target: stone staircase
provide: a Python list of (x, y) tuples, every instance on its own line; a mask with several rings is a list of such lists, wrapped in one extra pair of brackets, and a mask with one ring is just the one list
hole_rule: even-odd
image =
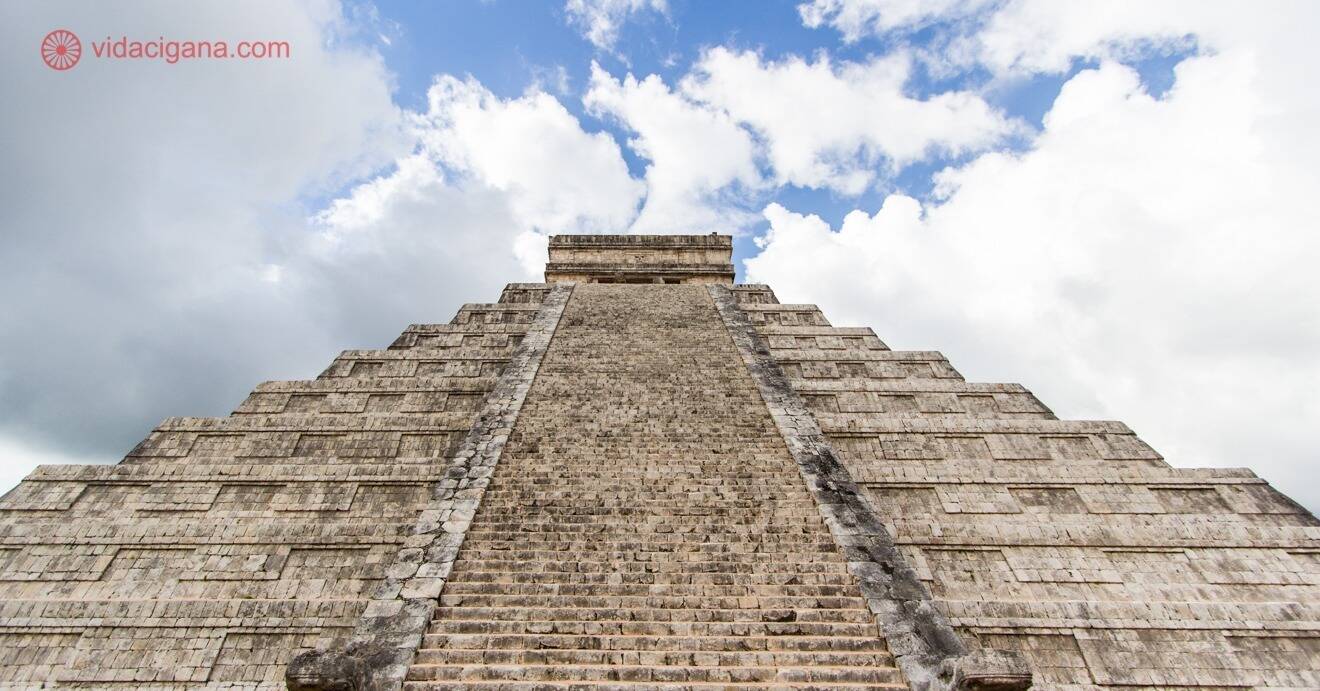
[(408, 674), (407, 689), (681, 687), (906, 688), (874, 621), (703, 286), (582, 284), (571, 298), (441, 597), (440, 607)]

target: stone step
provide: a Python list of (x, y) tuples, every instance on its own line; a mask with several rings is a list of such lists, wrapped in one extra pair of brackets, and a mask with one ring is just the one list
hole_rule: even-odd
[[(673, 521), (678, 526), (696, 525), (703, 528), (773, 525), (796, 525), (809, 521), (819, 526), (822, 522), (818, 512), (803, 510), (785, 510), (779, 513), (770, 508), (764, 512), (721, 510), (695, 506), (681, 511), (675, 510), (667, 514), (658, 511), (636, 510), (621, 507), (614, 510), (594, 511), (588, 507), (579, 508), (529, 507), (523, 512), (528, 525), (538, 526), (547, 523), (571, 524), (589, 524), (594, 527), (619, 530), (637, 521), (650, 532), (669, 527), (666, 521)], [(517, 510), (492, 510), (483, 511), (482, 517), (497, 523), (511, 523), (518, 515)], [(561, 527), (556, 532), (576, 532), (580, 527)]]
[(610, 682), (556, 681), (552, 680), (522, 681), (496, 680), (480, 681), (465, 680), (460, 682), (448, 681), (406, 681), (403, 688), (407, 691), (476, 691), (494, 689), (501, 691), (543, 691), (551, 689), (571, 689), (575, 691), (628, 691), (639, 689), (650, 691), (680, 691), (691, 689), (771, 689), (778, 691), (828, 691), (834, 689), (843, 689), (860, 691), (896, 689), (908, 689), (907, 685), (900, 682), (877, 684), (832, 682), (824, 684), (775, 682), (771, 683), (757, 682), (742, 683), (728, 682), (694, 682), (690, 681), (670, 683), (653, 681), (637, 682), (614, 681)]
[[(722, 530), (703, 533), (704, 526), (697, 524), (677, 526), (650, 525), (636, 526), (629, 532), (625, 523), (591, 526), (587, 529), (571, 531), (547, 530), (530, 530), (521, 534), (527, 538), (525, 544), (534, 549), (566, 550), (568, 545), (588, 543), (594, 539), (597, 543), (621, 544), (654, 538), (659, 542), (673, 543), (685, 545), (700, 544), (724, 545), (750, 541), (756, 544), (794, 546), (798, 544), (809, 544), (810, 534), (804, 527), (817, 531), (823, 526), (770, 526), (750, 522), (726, 527)], [(470, 545), (508, 543), (513, 540), (498, 540), (483, 531), (482, 535), (472, 537)], [(763, 536), (760, 532), (763, 528), (770, 534)]]
[[(734, 515), (743, 512), (754, 515), (782, 510), (796, 510), (804, 513), (815, 507), (808, 498), (761, 497), (737, 498), (708, 495), (696, 495), (687, 500), (678, 499), (630, 497), (624, 495), (595, 498), (588, 496), (576, 498), (570, 496), (548, 497), (535, 497), (522, 501), (515, 501), (497, 497), (488, 504), (483, 499), (483, 509), (492, 514), (517, 513), (616, 515), (634, 515), (638, 513), (657, 513), (663, 515)], [(592, 502), (588, 506), (578, 502)]]
[[(655, 493), (673, 492), (680, 494), (690, 491), (697, 492), (719, 489), (723, 490), (751, 488), (800, 491), (783, 482), (784, 467), (759, 469), (747, 468), (735, 475), (719, 469), (720, 463), (713, 461), (704, 469), (685, 460), (683, 464), (625, 472), (620, 470), (597, 470), (593, 484), (579, 489), (587, 491), (594, 490), (646, 490), (648, 484), (657, 480), (672, 479), (685, 479), (689, 484), (684, 487), (651, 487)], [(577, 492), (558, 484), (563, 480), (554, 473), (546, 472), (520, 479), (517, 483), (497, 480), (488, 491), (496, 497), (505, 492), (548, 491)]]
[[(640, 510), (648, 510), (653, 513), (680, 509), (685, 507), (702, 508), (722, 507), (727, 510), (744, 511), (755, 514), (771, 513), (776, 510), (792, 515), (808, 515), (806, 510), (813, 507), (809, 495), (796, 489), (783, 492), (763, 490), (747, 491), (737, 493), (695, 492), (691, 497), (675, 494), (646, 496), (645, 489), (591, 493), (554, 495), (533, 491), (520, 498), (493, 492), (489, 505), (484, 500), (482, 505), (503, 511), (512, 511), (541, 508), (563, 510), (579, 509), (579, 512), (593, 511), (597, 514), (609, 514), (621, 509), (636, 513)], [(673, 484), (682, 483), (682, 478), (653, 478), (646, 482)]]
[[(621, 546), (608, 540), (622, 538), (622, 534), (600, 534), (604, 544), (580, 548), (560, 547), (566, 543), (553, 542), (518, 545), (505, 542), (488, 544), (478, 540), (464, 546), (463, 558), (487, 562), (479, 570), (509, 570), (516, 573), (525, 569), (495, 562), (530, 561), (558, 564), (548, 567), (556, 571), (580, 571), (563, 565), (578, 562), (591, 565), (588, 570), (607, 569), (613, 564), (621, 565), (663, 559), (690, 564), (693, 573), (703, 573), (720, 566), (752, 563), (764, 566), (779, 561), (786, 564), (817, 563), (838, 560), (839, 552), (828, 547), (801, 546), (790, 541), (781, 541), (732, 546), (746, 551), (733, 551), (724, 548), (732, 543), (710, 543), (674, 541), (646, 547)], [(565, 562), (565, 554), (574, 551), (573, 562)], [(771, 569), (770, 572), (788, 572), (793, 569)]]
[[(432, 621), (430, 634), (541, 634), (675, 636), (879, 636), (876, 623), (844, 622), (678, 622), (603, 620), (589, 621), (516, 621), (456, 620), (443, 618)], [(425, 647), (442, 647), (429, 644)]]
[[(817, 549), (785, 549), (783, 545), (770, 545), (760, 551), (733, 551), (717, 549), (704, 549), (698, 542), (686, 547), (660, 548), (611, 549), (603, 545), (594, 550), (582, 549), (575, 552), (574, 562), (621, 563), (651, 562), (657, 560), (680, 561), (690, 563), (738, 564), (751, 563), (761, 565), (777, 563), (785, 564), (812, 563), (838, 560), (838, 550), (828, 547)], [(512, 548), (506, 545), (494, 547), (478, 543), (465, 546), (464, 558), (485, 561), (540, 561), (561, 560), (565, 550), (548, 549), (540, 550)]]
[(732, 524), (726, 522), (702, 523), (685, 517), (684, 522), (666, 523), (661, 521), (662, 517), (653, 517), (645, 523), (611, 524), (589, 519), (567, 517), (552, 521), (545, 520), (518, 522), (508, 521), (500, 522), (495, 517), (482, 515), (483, 521), (468, 534), (475, 534), (520, 532), (517, 526), (525, 526), (521, 533), (589, 535), (612, 532), (622, 528), (631, 527), (634, 535), (643, 532), (655, 534), (684, 534), (696, 532), (713, 536), (757, 534), (818, 534), (823, 522), (817, 515), (783, 516), (768, 517), (764, 522)]
[(620, 608), (699, 609), (853, 609), (862, 610), (866, 608), (865, 600), (859, 597), (774, 595), (768, 596), (725, 596), (704, 594), (683, 596), (591, 594), (573, 595), (557, 594), (467, 593), (456, 593), (447, 590), (441, 597), (440, 604), (444, 606), (485, 607), (549, 607), (560, 608), (597, 607)]
[[(757, 459), (763, 464), (771, 462), (775, 457), (757, 454), (774, 448), (774, 440), (767, 436), (774, 433), (775, 427), (739, 425), (722, 403), (703, 409), (690, 411), (682, 416), (657, 416), (640, 409), (629, 410), (628, 401), (594, 401), (610, 407), (611, 422), (603, 425), (598, 413), (571, 414), (571, 407), (557, 417), (538, 420), (533, 416), (527, 421), (543, 426), (543, 432), (534, 437), (517, 437), (516, 441), (527, 442), (530, 450), (567, 457), (575, 450), (587, 456), (611, 447), (639, 455), (652, 455), (679, 450), (691, 451), (690, 460), (710, 460), (713, 456), (736, 455)], [(646, 441), (646, 446), (627, 447), (624, 442)], [(681, 396), (687, 392), (676, 390), (664, 392), (664, 396)], [(570, 401), (569, 405), (584, 405), (586, 401)], [(691, 420), (703, 421), (692, 425)]]
[(490, 621), (546, 622), (573, 621), (666, 622), (701, 622), (705, 623), (736, 622), (866, 623), (874, 621), (874, 617), (866, 609), (777, 608), (766, 606), (754, 609), (722, 609), (700, 606), (696, 608), (682, 607), (667, 608), (657, 607), (571, 607), (539, 608), (507, 604), (494, 606), (459, 606), (443, 605), (436, 608), (435, 621)]
[[(768, 479), (793, 467), (786, 461), (782, 465), (765, 462), (765, 456), (772, 454), (771, 450), (748, 450), (747, 442), (733, 442), (736, 448), (720, 454), (711, 454), (707, 451), (683, 447), (645, 450), (645, 439), (619, 441), (585, 456), (565, 457), (554, 451), (528, 450), (539, 456), (538, 469), (554, 473), (574, 473), (583, 481), (591, 480), (590, 474), (596, 469), (624, 464), (648, 467), (652, 470), (678, 460), (688, 463), (701, 463), (709, 465), (704, 472), (707, 476), (720, 474), (719, 466), (737, 466), (741, 469), (735, 476), (756, 479)], [(685, 466), (675, 471), (678, 476), (693, 472)], [(696, 458), (699, 453), (704, 458)]]
[[(782, 466), (756, 465), (745, 459), (722, 457), (711, 461), (708, 467), (684, 465), (671, 470), (654, 470), (675, 462), (675, 456), (685, 456), (685, 462), (690, 462), (690, 455), (678, 453), (671, 455), (648, 455), (636, 461), (639, 465), (646, 462), (652, 470), (627, 473), (604, 474), (592, 476), (602, 465), (617, 464), (628, 454), (615, 452), (581, 465), (555, 462), (547, 459), (541, 467), (548, 476), (516, 485), (496, 479), (491, 491), (497, 495), (507, 489), (528, 490), (564, 490), (555, 486), (551, 475), (570, 473), (584, 483), (579, 490), (585, 491), (645, 490), (647, 484), (658, 480), (681, 479), (697, 482), (703, 478), (717, 477), (725, 472), (719, 468), (734, 462), (744, 467), (736, 476), (731, 476), (729, 485), (707, 483), (694, 485), (692, 491), (697, 492), (717, 487), (722, 488), (740, 487), (771, 488), (796, 492), (803, 489), (784, 484), (783, 474), (793, 471), (793, 466), (786, 464)], [(655, 492), (678, 491), (673, 487)]]
[(705, 544), (724, 546), (747, 543), (762, 545), (761, 549), (779, 547), (783, 551), (791, 551), (799, 545), (812, 545), (810, 535), (796, 526), (790, 526), (788, 530), (769, 528), (775, 532), (763, 536), (758, 532), (761, 527), (753, 522), (738, 525), (741, 530), (726, 529), (709, 535), (702, 534), (699, 526), (682, 526), (683, 530), (674, 530), (661, 526), (638, 527), (629, 532), (623, 524), (612, 526), (599, 526), (590, 531), (559, 532), (547, 530), (529, 531), (523, 534), (527, 541), (518, 541), (505, 534), (505, 539), (498, 539), (486, 533), (471, 537), (465, 544), (472, 548), (489, 545), (493, 549), (504, 549), (506, 545), (520, 544), (532, 549), (545, 549), (555, 551), (565, 551), (583, 545), (590, 545), (597, 549), (617, 549), (621, 546), (634, 545), (639, 540), (655, 539), (659, 550), (672, 549), (667, 545), (688, 546)]
[(421, 646), (421, 650), (520, 650), (543, 651), (564, 649), (614, 651), (684, 651), (737, 653), (786, 652), (863, 652), (875, 654), (887, 653), (885, 642), (877, 636), (759, 636), (749, 635), (727, 636), (656, 636), (642, 635), (507, 633), (503, 634), (476, 634), (428, 635)]
[[(689, 411), (681, 416), (658, 416), (636, 408), (623, 399), (607, 400), (602, 397), (594, 401), (568, 401), (567, 406), (599, 406), (607, 409), (607, 422), (603, 422), (600, 412), (585, 412), (577, 416), (566, 411), (562, 415), (533, 422), (545, 428), (535, 436), (515, 436), (512, 440), (526, 445), (525, 450), (565, 459), (587, 457), (607, 449), (640, 456), (686, 451), (687, 455), (671, 455), (675, 460), (696, 462), (709, 461), (722, 456), (738, 455), (768, 465), (778, 458), (765, 453), (774, 449), (774, 426), (738, 425), (733, 417), (745, 413), (727, 408), (733, 404), (719, 402), (705, 409)], [(688, 391), (677, 389), (661, 393), (657, 398), (684, 396)], [(631, 442), (645, 442), (644, 446), (627, 446)]]
[(680, 460), (686, 463), (708, 464), (712, 472), (721, 461), (728, 467), (736, 463), (740, 471), (734, 475), (745, 474), (758, 478), (764, 473), (776, 473), (789, 466), (787, 461), (768, 460), (775, 452), (774, 447), (758, 448), (752, 438), (729, 438), (728, 446), (722, 450), (712, 452), (709, 443), (701, 444), (701, 437), (693, 437), (690, 443), (658, 446), (646, 439), (660, 431), (612, 439), (605, 443), (599, 444), (588, 453), (568, 455), (545, 445), (526, 451), (539, 455), (538, 469), (562, 472), (566, 470), (587, 474), (594, 468), (608, 467), (612, 463), (622, 459), (639, 464), (650, 461), (649, 468), (663, 467), (665, 463)]
[(665, 489), (653, 489), (646, 486), (661, 481), (684, 479), (677, 477), (658, 475), (625, 483), (618, 480), (601, 482), (575, 489), (556, 488), (548, 485), (531, 483), (516, 488), (496, 486), (487, 491), (487, 496), (494, 502), (521, 501), (539, 501), (574, 498), (625, 499), (637, 499), (661, 503), (673, 502), (680, 499), (700, 499), (738, 501), (757, 500), (769, 497), (782, 501), (800, 501), (807, 497), (804, 489), (784, 485), (782, 479), (766, 478), (757, 484), (696, 486), (691, 488), (669, 487)]
[[(690, 480), (692, 488), (739, 486), (748, 483), (783, 487), (784, 473), (792, 464), (783, 458), (770, 463), (763, 459), (759, 466), (741, 466), (734, 470), (728, 467), (726, 453), (706, 458), (696, 458), (690, 455), (674, 456), (662, 466), (644, 467), (633, 467), (626, 465), (598, 466), (590, 470), (593, 479), (599, 484), (609, 486), (621, 480), (644, 482), (664, 478), (676, 477)], [(497, 477), (491, 487), (491, 492), (507, 488), (522, 489), (533, 486), (562, 490), (562, 476), (554, 472), (538, 467), (527, 469), (518, 479)], [(671, 488), (656, 488), (659, 492)]]
[(502, 665), (516, 664), (611, 665), (717, 666), (723, 667), (740, 666), (785, 667), (813, 665), (860, 667), (893, 667), (894, 659), (887, 652), (855, 651), (765, 651), (685, 650), (681, 649), (659, 650), (574, 649), (570, 648), (550, 649), (490, 649), (484, 646), (480, 648), (419, 649), (414, 665), (444, 664), (455, 665), (489, 664)]
[(801, 536), (785, 536), (781, 539), (764, 539), (752, 541), (727, 540), (715, 542), (703, 541), (699, 535), (680, 536), (676, 539), (668, 534), (655, 534), (655, 541), (622, 540), (620, 535), (614, 539), (603, 538), (598, 542), (585, 542), (575, 539), (541, 539), (547, 533), (536, 533), (537, 538), (523, 540), (483, 538), (465, 540), (466, 549), (485, 552), (514, 551), (562, 552), (566, 551), (604, 553), (657, 552), (668, 553), (681, 552), (711, 554), (738, 554), (792, 552), (812, 553), (837, 552), (837, 546), (808, 540)]
[(444, 587), (446, 596), (498, 595), (508, 597), (545, 597), (549, 596), (570, 597), (710, 597), (729, 598), (750, 597), (851, 598), (857, 594), (854, 588), (841, 585), (751, 585), (747, 584), (713, 585), (587, 584), (517, 583), (491, 583), (451, 581)]
[(648, 532), (674, 532), (693, 528), (718, 534), (723, 531), (744, 529), (748, 526), (772, 528), (800, 528), (810, 526), (817, 529), (824, 524), (818, 511), (802, 509), (757, 512), (747, 511), (721, 512), (690, 510), (686, 512), (666, 514), (653, 511), (632, 511), (622, 508), (608, 511), (596, 512), (584, 508), (576, 511), (568, 510), (559, 511), (530, 509), (525, 513), (523, 523), (514, 523), (518, 517), (516, 510), (482, 512), (482, 529), (489, 530), (498, 526), (526, 525), (531, 529), (527, 532), (580, 532), (608, 530), (615, 531), (633, 525)]
[(454, 572), (445, 587), (458, 583), (531, 583), (581, 585), (608, 584), (687, 585), (733, 585), (748, 586), (825, 585), (856, 588), (855, 578), (845, 570), (825, 573), (778, 572), (730, 573), (697, 573), (689, 572), (667, 573), (645, 572), (622, 573), (618, 572), (560, 572), (550, 579), (542, 572), (532, 570), (524, 572), (467, 570), (466, 572)]
[[(695, 561), (581, 561), (563, 562), (564, 554), (558, 552), (557, 561), (530, 563), (525, 560), (473, 559), (461, 555), (453, 571), (454, 575), (485, 572), (512, 573), (527, 571), (543, 573), (548, 581), (553, 580), (550, 574), (569, 573), (714, 573), (747, 574), (753, 573), (822, 574), (826, 573), (847, 574), (847, 569), (837, 555), (830, 555), (819, 561), (738, 560), (718, 561), (711, 560)], [(783, 568), (792, 565), (791, 569)]]
[(764, 484), (753, 486), (717, 486), (686, 488), (651, 489), (646, 486), (660, 480), (669, 480), (678, 478), (655, 477), (632, 483), (636, 486), (623, 485), (616, 482), (578, 489), (553, 489), (537, 486), (515, 490), (498, 487), (489, 489), (482, 501), (498, 505), (512, 503), (598, 499), (603, 501), (634, 500), (667, 505), (679, 502), (700, 501), (739, 502), (761, 501), (770, 498), (782, 503), (795, 504), (805, 503), (809, 498), (803, 489), (784, 486), (781, 479), (776, 485), (767, 480)]
[(717, 667), (641, 665), (488, 665), (439, 665), (413, 664), (408, 673), (409, 681), (447, 681), (488, 680), (533, 681), (550, 680), (599, 681), (734, 683), (848, 683), (893, 684), (901, 681), (897, 670), (886, 668), (815, 666), (807, 667)]
[[(586, 491), (599, 491), (607, 495), (617, 493), (626, 494), (647, 492), (649, 485), (672, 482), (682, 482), (688, 489), (669, 487), (659, 489), (651, 488), (648, 496), (680, 496), (689, 491), (696, 493), (709, 493), (716, 490), (723, 494), (733, 491), (786, 493), (792, 496), (803, 490), (784, 485), (783, 474), (786, 469), (755, 471), (750, 470), (738, 477), (719, 478), (716, 463), (710, 469), (686, 468), (667, 468), (663, 471), (640, 471), (635, 473), (599, 472), (594, 476), (595, 486), (582, 488)], [(523, 498), (536, 495), (551, 496), (550, 492), (563, 492), (566, 497), (577, 493), (555, 486), (561, 473), (547, 473), (541, 476), (527, 478), (516, 485), (498, 480), (487, 490), (487, 495), (493, 498), (512, 496)]]
[[(715, 536), (755, 536), (764, 531), (797, 534), (804, 531), (817, 532), (823, 528), (823, 521), (818, 514), (794, 516), (765, 516), (755, 520), (748, 518), (735, 521), (727, 517), (675, 516), (666, 521), (664, 516), (646, 515), (609, 518), (586, 514), (544, 517), (540, 520), (527, 519), (525, 534), (571, 534), (583, 536), (665, 535), (708, 534)], [(492, 519), (490, 523), (482, 521), (482, 528), (487, 531), (496, 526), (510, 526), (505, 533), (519, 531), (509, 517), (482, 515), (482, 519)]]
[[(533, 417), (526, 421), (542, 426), (543, 432), (534, 437), (517, 437), (516, 441), (526, 441), (532, 450), (566, 458), (588, 456), (610, 448), (639, 455), (654, 455), (681, 450), (690, 451), (691, 460), (709, 460), (715, 456), (738, 455), (759, 460), (763, 464), (769, 464), (775, 457), (757, 454), (774, 448), (773, 439), (766, 436), (775, 432), (773, 427), (737, 425), (724, 408), (716, 407), (691, 411), (682, 417), (649, 415), (643, 410), (627, 411), (628, 403), (622, 400), (611, 401), (596, 401), (608, 405), (614, 418), (608, 425), (602, 424), (597, 413), (585, 413), (577, 417), (568, 410), (556, 417), (537, 420)], [(626, 442), (646, 442), (646, 446), (628, 447)], [(682, 396), (684, 391), (665, 392), (665, 396)], [(705, 420), (699, 424), (688, 424), (688, 418)], [(583, 405), (586, 401), (569, 401), (568, 405)], [(586, 444), (580, 444), (583, 438), (590, 439)]]
[[(768, 509), (758, 514), (747, 511), (703, 511), (695, 507), (669, 514), (623, 508), (607, 509), (588, 506), (576, 507), (565, 507), (561, 509), (541, 508), (532, 515), (526, 515), (524, 524), (535, 525), (553, 518), (552, 522), (601, 524), (601, 517), (620, 519), (646, 519), (652, 522), (674, 522), (680, 524), (702, 522), (727, 525), (728, 519), (741, 519), (741, 523), (755, 522), (780, 523), (797, 523), (813, 519), (818, 525), (821, 521), (818, 511), (806, 507), (780, 510)], [(489, 510), (484, 514), (498, 524), (504, 518), (506, 523), (511, 523), (518, 513), (514, 508), (504, 511)]]

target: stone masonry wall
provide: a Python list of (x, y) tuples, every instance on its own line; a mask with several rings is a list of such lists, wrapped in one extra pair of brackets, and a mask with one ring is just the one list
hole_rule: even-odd
[[(969, 689), (1023, 681), (1000, 650), (1018, 653), (1032, 668), (1037, 689), (1320, 687), (1320, 522), (1246, 469), (1174, 469), (1121, 422), (1062, 420), (1020, 385), (968, 383), (938, 351), (893, 351), (867, 328), (834, 328), (814, 305), (780, 304), (769, 286), (631, 285), (509, 284), (497, 304), (466, 304), (449, 324), (413, 324), (388, 349), (344, 351), (316, 380), (263, 383), (227, 418), (167, 418), (116, 466), (42, 466), (0, 500), (0, 688), (278, 689), (508, 688), (894, 688), (952, 683), (956, 672)], [(725, 281), (720, 270), (676, 278)]]
[(939, 352), (891, 352), (867, 330), (833, 328), (813, 305), (780, 305), (766, 286), (738, 286), (735, 292), (769, 349), (878, 513), (906, 559), (933, 594), (940, 609), (969, 645), (1020, 651), (1034, 668), (1038, 688), (1197, 687), (1320, 687), (1320, 522), (1246, 469), (1174, 469), (1121, 422), (1061, 421), (1020, 385), (967, 383)]
[(348, 638), (436, 487), (447, 481), (450, 461), (538, 311), (550, 286), (513, 284), (498, 305), (466, 305), (451, 324), (413, 325), (388, 350), (344, 352), (317, 380), (263, 383), (227, 418), (168, 418), (116, 466), (42, 466), (0, 500), (0, 687), (13, 688), (41, 686), (113, 688), (284, 688), (285, 666), (298, 651)]

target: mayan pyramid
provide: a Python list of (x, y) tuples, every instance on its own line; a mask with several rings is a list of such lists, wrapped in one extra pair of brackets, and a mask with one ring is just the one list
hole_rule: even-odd
[(893, 352), (868, 328), (834, 327), (814, 305), (779, 303), (769, 285), (734, 285), (730, 236), (559, 236), (550, 240), (545, 284), (508, 284), (497, 303), (465, 305), (449, 324), (413, 324), (388, 349), (344, 351), (316, 380), (262, 383), (228, 418), (167, 418), (118, 465), (42, 466), (0, 501), (0, 682), (4, 687), (387, 689), (967, 688), (1320, 687), (1320, 522), (1246, 469), (1176, 469), (1119, 422), (1060, 420), (1021, 385), (967, 383), (939, 352)]

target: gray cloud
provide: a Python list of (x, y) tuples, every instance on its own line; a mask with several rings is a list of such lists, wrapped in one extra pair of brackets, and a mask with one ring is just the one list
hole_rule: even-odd
[[(224, 414), (261, 378), (312, 374), (344, 344), (378, 342), (381, 324), (329, 319), (340, 307), (319, 278), (294, 287), (268, 282), (269, 265), (283, 263), (307, 241), (304, 210), (290, 200), (322, 193), (387, 162), (406, 145), (391, 98), (388, 74), (375, 52), (354, 47), (335, 3), (280, 4), (251, 2), (131, 5), (29, 3), (7, 9), (0, 37), (0, 240), (0, 423), (0, 441), (10, 454), (47, 450), (75, 458), (113, 459), (133, 445), (160, 417), (173, 414)], [(158, 62), (92, 60), (90, 41), (125, 34), (142, 38), (171, 37), (288, 40), (296, 51), (289, 61)], [(54, 27), (66, 27), (82, 35), (85, 53), (80, 65), (65, 73), (51, 71), (39, 60), (37, 44)], [(7, 485), (31, 468), (31, 458), (0, 458)]]

